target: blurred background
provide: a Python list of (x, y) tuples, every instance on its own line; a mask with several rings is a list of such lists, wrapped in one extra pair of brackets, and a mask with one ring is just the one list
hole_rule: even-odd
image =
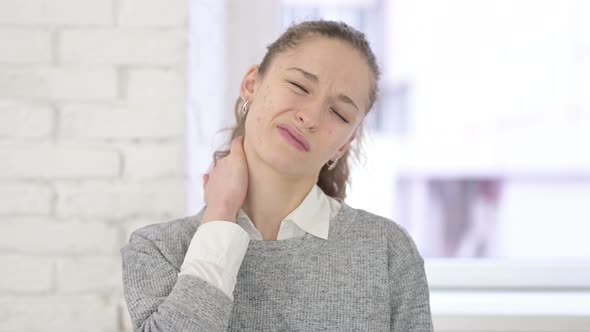
[(450, 331), (590, 331), (590, 53), (590, 0), (247, 0), (0, 0), (0, 331), (131, 331), (122, 292), (120, 251), (133, 229), (194, 214), (203, 206), (201, 177), (210, 165), (212, 152), (227, 139), (219, 130), (233, 124), (233, 108), (240, 80), (250, 65), (260, 62), (267, 46), (291, 23), (316, 18), (342, 20), (366, 33), (382, 65), (381, 98), (366, 119), (365, 157), (354, 166), (348, 204), (388, 217), (408, 229), (426, 260), (435, 330)]

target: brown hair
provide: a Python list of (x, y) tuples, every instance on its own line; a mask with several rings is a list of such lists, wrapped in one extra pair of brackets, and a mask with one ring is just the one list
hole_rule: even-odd
[[(380, 74), (380, 70), (373, 52), (363, 33), (358, 31), (342, 22), (320, 20), (318, 21), (308, 21), (292, 25), (274, 42), (267, 46), (267, 52), (259, 66), (258, 71), (263, 77), (271, 62), (276, 55), (295, 47), (304, 39), (311, 36), (318, 36), (341, 40), (348, 43), (365, 57), (374, 76), (374, 80), (369, 99), (369, 104), (367, 112), (371, 109), (378, 95), (378, 88), (377, 84)], [(346, 186), (350, 181), (349, 177), (350, 173), (349, 156), (352, 151), (358, 161), (361, 156), (361, 147), (363, 132), (362, 121), (357, 130), (357, 135), (352, 145), (339, 159), (334, 168), (330, 171), (325, 164), (320, 171), (317, 184), (328, 196), (342, 200), (346, 199)], [(245, 134), (245, 121), (246, 117), (241, 115), (240, 110), (243, 102), (239, 96), (234, 107), (236, 122), (236, 127), (224, 129), (231, 131), (230, 141), (237, 137)], [(219, 159), (229, 154), (229, 150), (221, 150), (213, 153), (214, 163)]]

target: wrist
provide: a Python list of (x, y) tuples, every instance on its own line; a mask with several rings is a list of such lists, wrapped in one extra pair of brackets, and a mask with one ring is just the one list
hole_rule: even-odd
[(207, 206), (202, 218), (201, 223), (203, 223), (215, 220), (220, 220), (225, 221), (236, 222), (237, 216), (237, 212), (232, 212), (225, 208), (211, 207)]

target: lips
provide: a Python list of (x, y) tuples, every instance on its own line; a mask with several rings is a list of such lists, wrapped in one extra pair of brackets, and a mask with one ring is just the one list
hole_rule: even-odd
[(282, 124), (277, 127), (280, 128), (286, 131), (298, 142), (304, 147), (306, 151), (310, 151), (310, 145), (303, 135), (298, 132), (295, 128), (287, 124)]

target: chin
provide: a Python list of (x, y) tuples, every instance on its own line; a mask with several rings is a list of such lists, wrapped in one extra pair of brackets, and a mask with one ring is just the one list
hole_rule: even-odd
[(270, 156), (265, 160), (269, 165), (279, 173), (282, 173), (286, 175), (297, 176), (303, 176), (307, 175), (305, 162), (296, 158), (295, 158), (293, 154), (285, 153), (285, 151), (276, 151)]
[(301, 163), (293, 160), (294, 159), (289, 157), (285, 155), (276, 156), (276, 155), (268, 159), (268, 164), (279, 172), (289, 173), (290, 174), (296, 173), (300, 173), (302, 167)]
[(270, 139), (262, 140), (264, 139), (257, 140), (262, 144), (252, 144), (253, 152), (258, 156), (260, 161), (268, 165), (277, 172), (293, 176), (309, 176), (309, 168), (306, 164), (310, 161), (305, 159), (310, 157), (306, 156), (295, 150), (287, 144), (281, 141), (282, 137), (271, 137)]

